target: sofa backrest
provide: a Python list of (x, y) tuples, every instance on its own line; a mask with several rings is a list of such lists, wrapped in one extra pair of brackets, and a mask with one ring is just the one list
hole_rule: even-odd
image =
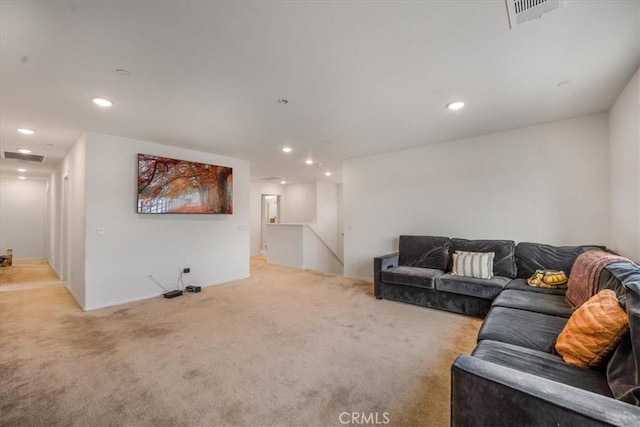
[(621, 262), (619, 263), (613, 263), (604, 267), (600, 273), (598, 285), (598, 292), (604, 289), (609, 289), (614, 291), (622, 307), (626, 309), (626, 294), (627, 292), (623, 282), (630, 277), (639, 273), (640, 271), (639, 267), (627, 262)]
[(399, 239), (399, 260), (398, 262), (400, 266), (410, 266), (446, 270), (449, 263), (449, 246), (450, 238), (438, 236), (419, 236), (401, 235)]
[(629, 321), (629, 332), (615, 350), (607, 365), (607, 380), (610, 388), (615, 398), (640, 407), (640, 267), (630, 263), (616, 263), (608, 265), (605, 269), (611, 276), (620, 281), (624, 289), (624, 303)]
[(452, 238), (449, 245), (449, 252), (451, 256), (457, 250), (461, 251), (476, 252), (494, 252), (495, 254), (493, 265), (493, 275), (514, 278), (516, 277), (515, 242), (511, 240), (472, 240), (457, 238)]
[(537, 243), (521, 242), (516, 245), (516, 254), (517, 278), (528, 278), (532, 276), (536, 270), (548, 269), (555, 270), (562, 270), (569, 276), (574, 262), (583, 251), (593, 249), (607, 249), (603, 246), (591, 245), (569, 246), (555, 246)]

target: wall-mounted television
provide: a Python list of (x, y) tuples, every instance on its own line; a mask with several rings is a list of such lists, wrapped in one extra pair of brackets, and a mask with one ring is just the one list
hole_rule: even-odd
[(138, 154), (138, 184), (137, 213), (142, 214), (232, 214), (233, 210), (233, 179), (232, 168), (221, 166), (175, 159), (144, 154)]

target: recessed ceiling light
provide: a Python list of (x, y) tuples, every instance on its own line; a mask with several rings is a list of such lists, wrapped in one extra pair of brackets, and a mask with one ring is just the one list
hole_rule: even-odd
[(284, 184), (288, 183), (284, 180), (280, 181), (280, 183), (284, 185)]
[(290, 147), (283, 147), (282, 150), (284, 153), (288, 153), (292, 152), (292, 148)]
[(32, 135), (36, 132), (32, 130), (31, 129), (23, 128), (18, 128), (17, 131), (22, 134), (27, 135)]
[(330, 172), (325, 172), (325, 176), (330, 176), (333, 174)]
[(314, 163), (313, 160), (309, 159), (304, 162), (308, 165), (312, 165)]
[(17, 171), (23, 173), (27, 172), (27, 169), (25, 168), (18, 168)]
[(446, 108), (454, 111), (459, 110), (465, 106), (465, 103), (461, 101), (453, 101), (446, 104)]
[(18, 176), (18, 179), (22, 180), (26, 180), (27, 178), (23, 176)]
[(95, 104), (101, 107), (110, 107), (114, 104), (111, 101), (103, 98), (93, 98), (92, 100), (94, 103)]
[(22, 148), (18, 150), (19, 153), (26, 154), (31, 154), (33, 150)]

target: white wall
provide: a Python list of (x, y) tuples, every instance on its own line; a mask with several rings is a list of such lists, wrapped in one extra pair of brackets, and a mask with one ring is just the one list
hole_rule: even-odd
[[(243, 160), (114, 136), (89, 133), (87, 137), (86, 252), (86, 308), (91, 309), (159, 295), (164, 292), (147, 277), (149, 273), (168, 288), (174, 288), (182, 267), (191, 267), (191, 273), (185, 277), (185, 283), (206, 286), (249, 277), (249, 163)], [(234, 211), (232, 215), (141, 215), (136, 213), (137, 175), (137, 153), (142, 153), (233, 167), (233, 201)], [(104, 236), (98, 236), (98, 229), (104, 229)]]
[[(68, 271), (68, 286), (81, 307), (88, 310), (160, 295), (164, 291), (147, 278), (149, 273), (169, 289), (174, 289), (181, 267), (191, 267), (192, 273), (185, 276), (185, 283), (206, 286), (249, 277), (249, 165), (247, 161), (147, 142), (88, 132), (76, 144), (50, 178), (48, 223), (51, 228), (48, 248), (51, 263), (59, 273)], [(137, 156), (138, 152), (233, 167), (234, 211), (233, 215), (140, 215), (136, 213), (137, 175)], [(104, 236), (98, 236), (98, 229), (104, 229)]]
[(337, 253), (338, 257), (342, 262), (344, 259), (344, 251), (343, 222), (344, 218), (343, 203), (343, 184), (337, 184), (336, 188), (337, 194), (337, 207), (336, 205), (337, 213), (337, 224), (336, 235), (338, 252)]
[(281, 223), (312, 223), (316, 221), (316, 182), (308, 182), (310, 183), (292, 184), (287, 184), (284, 190), (284, 196), (281, 200)]
[(269, 245), (267, 253), (267, 260), (269, 264), (281, 265), (294, 268), (307, 269), (329, 274), (342, 274), (343, 270), (342, 264), (309, 224), (268, 224), (267, 231)]
[(52, 172), (47, 183), (47, 195), (46, 228), (45, 226), (46, 239), (45, 237), (46, 247), (45, 251), (50, 265), (60, 274), (60, 262), (61, 252), (58, 248), (60, 244), (60, 228), (58, 224), (61, 213), (61, 208), (60, 193), (59, 189), (60, 183), (57, 177), (59, 173), (60, 165)]
[(345, 276), (371, 280), (374, 256), (396, 251), (399, 234), (441, 235), (474, 239), (507, 239), (555, 244), (607, 244), (609, 239), (609, 175), (607, 114), (588, 116), (384, 154), (345, 161), (343, 170), (345, 225)]
[(338, 221), (338, 214), (337, 187), (335, 183), (318, 181), (316, 184), (316, 220), (312, 228), (324, 242), (333, 252), (337, 257), (338, 253), (338, 241), (337, 237)]
[(262, 195), (282, 195), (284, 192), (283, 185), (275, 182), (256, 180), (251, 181), (250, 210), (250, 250), (251, 256), (260, 255), (261, 247), (262, 218), (261, 203)]
[(7, 249), (13, 249), (13, 259), (45, 258), (45, 235), (46, 181), (33, 179), (22, 180), (12, 177), (1, 177), (0, 182), (0, 254), (5, 254)]
[(314, 228), (308, 225), (303, 227), (303, 268), (309, 269), (323, 273), (341, 275), (343, 274), (343, 265), (336, 255), (326, 244), (323, 240), (317, 233)]
[(267, 252), (267, 262), (270, 264), (280, 265), (295, 268), (304, 268), (303, 235), (303, 228), (306, 226), (295, 224), (269, 224), (266, 229), (267, 239), (269, 244)]
[(610, 110), (609, 116), (611, 202), (611, 240), (610, 245), (613, 250), (640, 264), (640, 82), (640, 69), (627, 85)]
[(48, 207), (48, 255), (50, 264), (62, 279), (66, 281), (68, 289), (81, 307), (85, 307), (85, 196), (86, 142), (84, 134), (73, 146), (65, 158), (51, 175), (49, 180)]
[(341, 259), (342, 254), (341, 235), (342, 227), (341, 208), (340, 204), (342, 188), (333, 183), (323, 182), (313, 182), (298, 184), (288, 184), (284, 185), (274, 182), (255, 180), (251, 182), (251, 255), (259, 255), (261, 246), (261, 196), (267, 194), (281, 195), (280, 223), (312, 224), (314, 230), (325, 244)]

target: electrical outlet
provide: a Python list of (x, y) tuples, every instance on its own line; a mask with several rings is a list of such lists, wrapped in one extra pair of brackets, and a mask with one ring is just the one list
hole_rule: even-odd
[(185, 275), (186, 274), (190, 273), (191, 269), (188, 267), (185, 268), (183, 268), (182, 271)]

